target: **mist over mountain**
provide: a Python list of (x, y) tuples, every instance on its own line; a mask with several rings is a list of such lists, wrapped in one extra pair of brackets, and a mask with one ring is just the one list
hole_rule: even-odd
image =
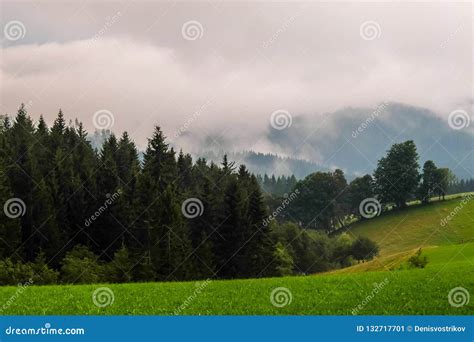
[(289, 175), (293, 174), (298, 178), (302, 178), (313, 171), (340, 168), (347, 174), (349, 179), (361, 174), (372, 173), (378, 161), (386, 152), (392, 144), (413, 139), (417, 146), (421, 165), (427, 160), (431, 159), (440, 167), (449, 167), (460, 178), (470, 178), (474, 173), (474, 132), (470, 126), (458, 130), (450, 127), (447, 120), (427, 109), (399, 103), (383, 103), (373, 108), (350, 107), (322, 115), (294, 115), (290, 126), (282, 130), (275, 129), (269, 124), (260, 141), (265, 141), (265, 154), (254, 151), (238, 151), (238, 146), (246, 145), (236, 137), (229, 137), (224, 134), (209, 135), (198, 138), (187, 131), (185, 139), (194, 142), (193, 154), (219, 162), (225, 152), (229, 155), (229, 159), (248, 165), (252, 172), (262, 174)]
[[(306, 160), (287, 157), (283, 157), (276, 154), (264, 153), (260, 153), (252, 151), (244, 151), (242, 152), (235, 152), (227, 153), (228, 159), (234, 162), (237, 165), (244, 164), (253, 174), (282, 176), (283, 175), (287, 176), (294, 175), (297, 179), (301, 179), (305, 177), (309, 174), (318, 171), (326, 171), (330, 169), (326, 166)], [(216, 152), (210, 151), (200, 153), (200, 156), (217, 163), (221, 162), (223, 157), (226, 152), (222, 151)]]
[(417, 146), (421, 164), (425, 161), (431, 159), (440, 167), (449, 167), (460, 178), (472, 177), (474, 173), (474, 134), (470, 127), (458, 130), (451, 128), (446, 120), (441, 119), (429, 110), (398, 103), (380, 104), (377, 108), (347, 108), (326, 115), (323, 120), (314, 120), (311, 115), (301, 116), (294, 118), (292, 126), (284, 130), (270, 130), (267, 137), (271, 143), (286, 154), (299, 158), (304, 158), (332, 168), (338, 167), (350, 173), (361, 174), (372, 172), (377, 162), (392, 144), (413, 139)]

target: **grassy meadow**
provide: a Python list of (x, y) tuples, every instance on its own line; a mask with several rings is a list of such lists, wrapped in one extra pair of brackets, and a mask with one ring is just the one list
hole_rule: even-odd
[[(47, 286), (30, 286), (17, 296), (18, 287), (0, 287), (0, 303), (9, 303), (3, 310), (3, 314), (68, 315), (171, 315), (175, 314), (196, 315), (346, 315), (355, 314), (400, 315), (421, 314), (474, 315), (474, 299), (460, 307), (452, 306), (448, 300), (448, 294), (453, 288), (462, 287), (474, 294), (474, 201), (467, 202), (446, 226), (440, 226), (440, 220), (461, 205), (460, 199), (454, 199), (444, 202), (438, 202), (425, 206), (413, 206), (403, 211), (394, 211), (373, 219), (357, 223), (350, 229), (351, 234), (368, 236), (378, 242), (381, 247), (381, 255), (374, 260), (323, 274), (277, 278), (221, 281), (79, 285)], [(108, 287), (113, 293), (113, 302), (105, 307), (94, 305), (91, 294), (99, 287)], [(407, 269), (407, 259), (423, 246), (423, 253), (430, 261), (424, 269)], [(279, 298), (271, 295), (279, 288), (285, 288)]]

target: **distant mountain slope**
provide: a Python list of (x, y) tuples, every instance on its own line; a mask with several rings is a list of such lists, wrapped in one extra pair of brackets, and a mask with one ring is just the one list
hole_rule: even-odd
[[(266, 139), (273, 153), (260, 153), (256, 151), (238, 151), (237, 146), (246, 146), (235, 138), (219, 135), (200, 136), (188, 131), (173, 142), (176, 150), (183, 146), (193, 152), (193, 158), (202, 157), (220, 164), (225, 153), (238, 164), (245, 164), (254, 174), (294, 175), (300, 179), (315, 171), (324, 171), (337, 168), (342, 169), (349, 180), (356, 176), (373, 172), (379, 159), (384, 156), (392, 144), (408, 140), (415, 140), (420, 157), (420, 166), (427, 160), (431, 159), (440, 167), (448, 167), (460, 178), (474, 178), (474, 124), (462, 130), (454, 130), (448, 124), (447, 119), (442, 119), (427, 109), (396, 103), (384, 103), (375, 108), (347, 108), (322, 115), (294, 115), (290, 127), (280, 130), (273, 129), (270, 124), (264, 131), (262, 138)], [(95, 147), (99, 149), (107, 133), (97, 132), (89, 137)]]
[[(282, 157), (276, 154), (266, 154), (249, 151), (244, 151), (239, 153), (227, 153), (229, 160), (234, 161), (236, 165), (245, 164), (252, 173), (264, 175), (265, 174), (278, 176), (285, 175), (295, 175), (296, 178), (300, 179), (305, 177), (309, 174), (318, 171), (328, 170), (328, 167), (320, 165), (316, 163), (305, 160), (286, 157)], [(199, 156), (215, 162), (220, 163), (225, 152), (204, 151), (199, 154)]]
[(409, 140), (414, 140), (417, 145), (420, 156), (420, 164), (429, 159), (433, 159), (438, 166), (451, 168), (458, 177), (465, 178), (474, 176), (474, 132), (468, 128), (461, 130), (454, 130), (448, 124), (447, 120), (442, 120), (429, 110), (396, 103), (389, 103), (376, 109), (370, 108), (348, 108), (324, 115), (324, 118), (308, 115), (294, 117), (291, 127), (282, 130), (268, 129), (268, 139), (276, 148), (293, 157), (316, 161), (320, 164), (332, 167), (338, 167), (352, 173), (360, 174), (371, 173), (379, 160), (393, 143)]

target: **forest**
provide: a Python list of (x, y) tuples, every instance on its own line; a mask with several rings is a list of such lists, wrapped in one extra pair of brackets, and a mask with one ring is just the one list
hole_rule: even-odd
[[(409, 200), (417, 198), (427, 204), (433, 196), (444, 197), (453, 176), (448, 169), (437, 168), (432, 161), (426, 161), (420, 174), (416, 147), (412, 141), (393, 145), (386, 157), (381, 159), (373, 176), (366, 175), (347, 182), (342, 171), (316, 172), (299, 181), (292, 177), (283, 177), (276, 180), (251, 174), (244, 165), (236, 165), (225, 157), (220, 165), (201, 158), (194, 161), (190, 155), (170, 147), (160, 127), (156, 126), (141, 160), (136, 146), (125, 131), (118, 139), (114, 134), (109, 135), (100, 149), (93, 148), (81, 123), (66, 120), (61, 110), (50, 128), (41, 116), (36, 124), (21, 105), (14, 119), (3, 115), (0, 125), (0, 195), (3, 200), (3, 213), (0, 217), (0, 284), (15, 284), (33, 278), (37, 284), (154, 281), (166, 281), (215, 278), (223, 279), (264, 277), (314, 273), (347, 266), (377, 256), (378, 246), (369, 239), (342, 234), (332, 237), (328, 233), (344, 227), (355, 220), (368, 219), (393, 207), (403, 209)], [(361, 212), (361, 204), (367, 198), (375, 201), (368, 213)], [(264, 196), (262, 187), (276, 192), (279, 196)]]

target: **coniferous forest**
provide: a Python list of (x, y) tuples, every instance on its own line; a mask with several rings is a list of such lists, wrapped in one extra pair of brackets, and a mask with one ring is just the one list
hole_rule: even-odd
[(99, 149), (93, 148), (81, 123), (67, 123), (61, 110), (50, 128), (42, 117), (35, 123), (22, 105), (14, 119), (4, 115), (0, 123), (0, 195), (4, 202), (0, 225), (0, 284), (15, 284), (34, 277), (37, 284), (149, 281), (164, 281), (215, 278), (226, 279), (277, 276), (314, 273), (347, 266), (377, 256), (378, 246), (367, 238), (339, 234), (333, 238), (329, 233), (344, 228), (352, 222), (371, 218), (392, 207), (403, 209), (410, 200), (419, 199), (426, 205), (434, 195), (443, 199), (451, 184), (457, 185), (449, 169), (438, 168), (432, 161), (426, 161), (420, 174), (415, 143), (411, 141), (393, 145), (386, 157), (380, 160), (373, 176), (366, 175), (347, 182), (342, 171), (316, 172), (299, 181), (293, 177), (263, 178), (251, 174), (244, 165), (236, 165), (225, 157), (220, 165), (201, 158), (194, 161), (190, 155), (170, 147), (160, 127), (156, 126), (141, 160), (135, 144), (126, 132), (119, 137), (109, 134)]
[[(352, 253), (346, 248), (336, 248), (335, 242), (323, 234), (309, 234), (293, 223), (275, 228), (275, 222), (267, 224), (268, 214), (257, 179), (242, 165), (238, 167), (225, 158), (220, 166), (200, 158), (193, 163), (191, 156), (170, 148), (160, 128), (156, 126), (145, 151), (143, 161), (139, 161), (137, 148), (126, 132), (118, 138), (111, 134), (98, 152), (92, 148), (81, 123), (68, 124), (61, 110), (50, 128), (42, 118), (35, 124), (22, 105), (15, 118), (3, 117), (0, 128), (0, 193), (5, 205), (0, 224), (0, 283), (13, 284), (37, 275), (37, 284), (58, 282), (73, 283), (173, 280), (216, 278), (238, 278), (272, 276), (319, 271), (339, 266)], [(331, 260), (336, 253), (340, 261)]]

